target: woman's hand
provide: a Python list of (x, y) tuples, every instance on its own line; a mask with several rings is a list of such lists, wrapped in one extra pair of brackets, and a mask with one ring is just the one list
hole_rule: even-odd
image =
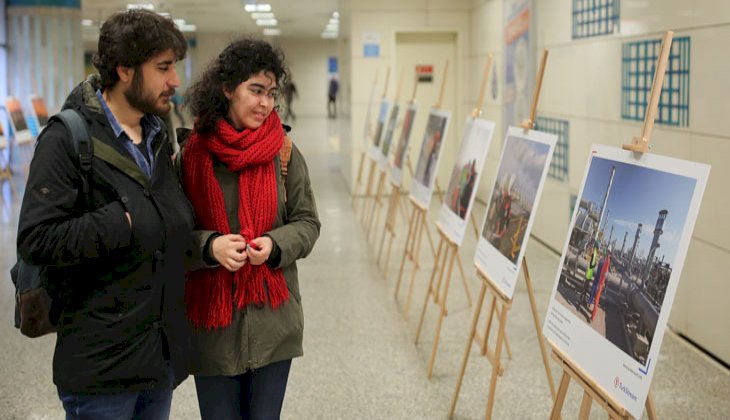
[(245, 265), (248, 258), (246, 251), (246, 243), (243, 237), (238, 234), (227, 234), (215, 238), (211, 243), (211, 254), (215, 260), (219, 262), (223, 267), (232, 272), (236, 271)]
[(273, 248), (273, 242), (271, 238), (267, 236), (261, 236), (250, 241), (250, 245), (246, 246), (246, 251), (249, 261), (253, 265), (260, 265), (267, 261)]

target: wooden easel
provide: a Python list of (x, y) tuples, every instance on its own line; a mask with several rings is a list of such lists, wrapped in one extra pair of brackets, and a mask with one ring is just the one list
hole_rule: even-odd
[[(377, 162), (375, 158), (368, 153), (368, 157), (370, 158), (370, 164), (368, 176), (368, 180), (364, 190), (364, 194), (362, 208), (362, 216), (361, 223), (363, 227), (367, 226), (366, 215), (367, 217), (366, 207), (367, 209), (367, 202), (373, 195), (372, 191), (375, 172), (377, 166)], [(383, 93), (381, 97), (383, 101), (386, 98), (388, 83), (389, 82), (390, 68), (388, 67), (386, 75)]]
[[(377, 259), (377, 264), (380, 265), (380, 261), (387, 233), (390, 236), (387, 249), (385, 262), (383, 266), (383, 274), (387, 280), (387, 270), (388, 268), (392, 243), (396, 236), (395, 223), (399, 209), (403, 215), (404, 222), (408, 218), (406, 211), (401, 202), (401, 198), (403, 194), (402, 183), (398, 184), (390, 179), (391, 191), (389, 198), (385, 221), (383, 227)], [(405, 107), (407, 114), (409, 106), (415, 104), (416, 94), (419, 80), (415, 79), (411, 99)], [(409, 122), (412, 128), (413, 121)], [(408, 153), (407, 150), (403, 152)]]
[[(497, 378), (503, 374), (504, 369), (501, 362), (502, 343), (508, 344), (505, 333), (507, 315), (512, 303), (512, 299), (505, 296), (484, 271), (477, 266), (476, 270), (481, 283), (481, 287), (462, 363), (448, 417), (453, 417), (471, 349), (472, 343), (477, 345), (482, 355), (486, 357), (492, 366), (487, 406), (485, 414), (486, 419), (490, 419), (493, 411), (496, 390)], [(522, 261), (522, 268), (527, 288), (534, 324), (552, 398), (555, 399), (555, 387), (547, 356), (546, 347), (542, 333), (526, 257)], [(547, 59), (548, 51), (544, 49), (537, 77), (530, 115), (528, 119), (521, 124), (525, 130), (533, 129), (538, 100)], [(488, 289), (492, 295), (484, 336), (480, 336), (476, 332), (483, 302)], [(489, 348), (489, 342), (492, 324), (495, 314), (498, 318), (498, 323), (496, 343), (493, 350)], [(516, 252), (516, 246), (513, 242), (512, 252)]]
[[(571, 378), (577, 382), (583, 390), (583, 396), (578, 419), (587, 419), (594, 399), (607, 411), (610, 419), (628, 419), (632, 417), (623, 406), (613, 398), (592, 378), (553, 343), (549, 341), (553, 357), (563, 369), (563, 373), (557, 395), (551, 411), (551, 420), (559, 418), (566, 395), (569, 382)], [(622, 145), (622, 149), (632, 151), (636, 153), (646, 153), (649, 149), (649, 145), (668, 61), (671, 49), (673, 31), (667, 31), (664, 35), (652, 84), (649, 104), (646, 111), (641, 137), (634, 137), (631, 143)], [(649, 391), (645, 404), (647, 415), (650, 420), (658, 419), (651, 391)]]
[[(371, 234), (374, 230), (374, 226), (377, 226), (380, 218), (380, 210), (383, 206), (382, 202), (385, 189), (385, 180), (389, 172), (389, 156), (384, 156), (387, 165), (382, 166), (378, 165), (379, 173), (378, 185), (376, 189), (376, 194), (371, 209), (370, 221), (367, 230), (366, 239), (370, 239)], [(401, 75), (394, 101), (389, 113), (386, 117), (386, 123), (384, 126), (386, 133), (390, 122), (390, 115), (393, 111), (393, 107), (398, 103), (403, 82), (404, 72), (402, 70)], [(380, 143), (381, 151), (385, 145)], [(385, 141), (381, 138), (381, 142)]]
[[(357, 197), (357, 191), (361, 184), (362, 177), (365, 158), (366, 154), (368, 153), (367, 147), (361, 151), (360, 156), (356, 178), (356, 182), (353, 188), (352, 200), (353, 210), (355, 207), (355, 200)], [(366, 113), (366, 119), (365, 123), (366, 129), (365, 133), (366, 143), (368, 143), (367, 140), (371, 137), (372, 133), (372, 128), (370, 118), (369, 120), (370, 115)], [(376, 68), (373, 84), (370, 100), (368, 106), (372, 106), (372, 98), (375, 88), (377, 84), (378, 73)], [(371, 111), (369, 108), (368, 113)]]
[[(469, 305), (471, 307), (471, 295), (458, 252), (460, 245), (447, 236), (438, 222), (437, 227), (441, 237), (436, 260), (429, 283), (423, 306), (415, 340), (417, 345), (428, 306), (429, 297), (433, 298), (434, 303), (440, 308), (432, 350), (429, 361), (428, 372), (428, 377), (431, 378), (439, 341), (441, 327), (444, 319), (448, 313), (446, 303), (454, 260), (458, 261), (461, 276)], [(476, 107), (472, 113), (472, 118), (476, 119), (480, 114), (487, 82), (492, 66), (493, 56), (489, 55), (484, 69), (480, 92)], [(475, 236), (479, 238), (478, 229), (471, 213)], [(443, 283), (444, 270), (448, 270), (446, 274), (446, 281)], [(438, 275), (438, 281), (434, 288), (434, 280)]]
[[(413, 268), (411, 272), (410, 284), (404, 309), (404, 316), (407, 320), (412, 296), (412, 292), (416, 274), (420, 268), (420, 249), (424, 230), (426, 232), (432, 255), (435, 261), (437, 254), (429, 228), (426, 219), (428, 208), (421, 205), (411, 197), (408, 198), (411, 204), (411, 216), (409, 220), (408, 232), (406, 237), (404, 250), (400, 265), (399, 272), (395, 288), (395, 298), (397, 301), (405, 265), (407, 260), (413, 264)], [(444, 74), (440, 91), (439, 98), (433, 109), (439, 109), (443, 100), (448, 72), (449, 61), (447, 60), (445, 64)], [(438, 180), (435, 179), (435, 189), (439, 200), (443, 202), (443, 194), (439, 186)], [(411, 164), (409, 156), (407, 160), (409, 171), (412, 177), (414, 173)]]

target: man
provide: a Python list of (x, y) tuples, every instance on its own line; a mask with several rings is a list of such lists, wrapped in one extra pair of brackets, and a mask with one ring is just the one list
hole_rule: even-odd
[(297, 119), (292, 107), (292, 104), (294, 97), (298, 97), (298, 94), (296, 86), (291, 78), (286, 82), (284, 89), (284, 94), (286, 109), (286, 113), (284, 119), (285, 122), (288, 122), (290, 118), (293, 122)]
[(336, 101), (339, 85), (337, 80), (335, 76), (332, 76), (329, 83), (328, 92), (328, 118), (336, 118)]
[(73, 145), (63, 125), (52, 122), (39, 137), (19, 217), (18, 248), (20, 255), (31, 264), (48, 266), (48, 288), (54, 298), (54, 312), (58, 314), (58, 329), (53, 365), (53, 378), (68, 419), (168, 419), (173, 388), (185, 380), (188, 338), (183, 304), (184, 286), (183, 256), (190, 250), (193, 215), (171, 162), (171, 149), (166, 130), (159, 116), (170, 112), (170, 100), (180, 82), (174, 66), (186, 53), (186, 40), (171, 20), (144, 10), (130, 10), (112, 15), (102, 26), (93, 63), (101, 75), (92, 75), (71, 92), (62, 108), (75, 110), (83, 117), (94, 147), (88, 195), (80, 191), (84, 181)]

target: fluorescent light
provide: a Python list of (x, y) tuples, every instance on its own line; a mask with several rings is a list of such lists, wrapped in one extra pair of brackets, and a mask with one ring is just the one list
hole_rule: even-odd
[(154, 4), (150, 3), (137, 3), (135, 4), (127, 4), (127, 9), (143, 9), (152, 11), (156, 10)]
[(186, 24), (179, 26), (180, 31), (183, 32), (195, 32), (197, 29), (196, 25), (192, 24)]
[(321, 33), (321, 38), (328, 39), (333, 39), (337, 38), (338, 34), (335, 32), (330, 32), (326, 31)]
[(270, 12), (271, 10), (271, 5), (269, 4), (245, 4), (244, 8), (246, 12)]
[(173, 19), (173, 22), (179, 27), (185, 25), (186, 23), (185, 19)]
[(93, 25), (93, 21), (89, 19), (82, 19), (81, 23), (83, 27), (84, 26), (91, 26)]
[(264, 12), (266, 13), (259, 12), (255, 12), (250, 14), (253, 19), (272, 19), (275, 17), (274, 13), (270, 12)]
[(338, 19), (340, 15), (339, 12), (335, 11), (334, 13), (333, 11), (333, 17), (337, 19)]
[(258, 26), (276, 26), (278, 23), (279, 22), (275, 19), (258, 19), (257, 18), (256, 23)]
[(281, 30), (277, 28), (264, 28), (263, 31), (263, 35), (268, 36), (277, 36), (281, 35)]

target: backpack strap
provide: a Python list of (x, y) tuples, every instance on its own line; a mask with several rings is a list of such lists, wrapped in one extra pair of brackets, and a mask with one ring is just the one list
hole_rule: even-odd
[[(290, 137), (285, 134), (284, 139), (284, 143), (279, 153), (280, 159), (281, 173), (282, 181), (285, 187), (286, 178), (288, 173), (288, 164), (290, 160), (292, 151), (292, 141)], [(285, 201), (287, 197), (285, 189)]]
[(89, 182), (92, 166), (93, 150), (93, 146), (89, 136), (86, 124), (78, 112), (72, 109), (65, 109), (51, 117), (51, 120), (55, 120), (61, 122), (65, 127), (70, 136), (74, 151), (78, 158), (80, 167), (82, 174), (82, 189), (85, 199), (89, 202)]

